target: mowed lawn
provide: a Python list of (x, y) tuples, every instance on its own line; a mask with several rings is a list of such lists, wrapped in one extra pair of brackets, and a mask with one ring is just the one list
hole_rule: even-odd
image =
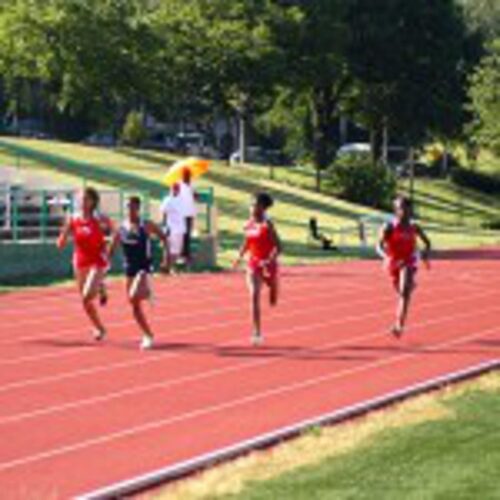
[[(256, 166), (230, 167), (219, 162), (214, 162), (209, 174), (196, 184), (201, 187), (214, 187), (217, 201), (220, 256), (220, 265), (227, 266), (234, 257), (241, 238), (241, 230), (248, 213), (251, 193), (261, 190), (268, 190), (276, 199), (276, 204), (272, 211), (272, 216), (277, 225), (285, 245), (284, 262), (288, 264), (305, 263), (356, 256), (360, 256), (357, 222), (361, 215), (377, 215), (376, 211), (323, 194), (315, 193), (312, 189), (312, 177), (302, 171), (281, 168), (275, 170), (275, 180), (269, 180), (269, 168)], [(169, 154), (127, 148), (109, 149), (52, 141), (5, 138), (3, 140), (70, 160), (78, 160), (87, 164), (82, 168), (59, 166), (56, 170), (87, 178), (101, 186), (110, 185), (148, 191), (158, 200), (166, 193), (161, 181), (164, 174), (176, 157)], [(455, 215), (457, 202), (448, 187), (443, 196), (441, 185), (432, 181), (418, 186), (418, 203), (422, 208), (421, 215), (424, 220), (439, 225), (439, 229), (430, 231), (438, 247), (462, 247), (496, 243), (500, 240), (499, 234), (480, 230), (481, 222), (495, 215), (500, 203), (492, 197), (467, 197), (467, 217), (460, 219)], [(321, 227), (339, 243), (350, 248), (340, 253), (324, 252), (308, 241), (308, 221), (313, 216), (317, 217)], [(24, 160), (20, 163), (26, 168), (39, 169), (47, 166)], [(15, 160), (4, 154), (0, 159), (7, 164)]]
[[(347, 229), (351, 235), (347, 243), (358, 245), (357, 221), (360, 216), (377, 212), (366, 208), (279, 181), (268, 180), (268, 170), (263, 167), (230, 167), (215, 161), (208, 175), (197, 182), (198, 187), (214, 187), (216, 197), (221, 265), (227, 265), (235, 257), (241, 238), (242, 228), (249, 214), (250, 198), (252, 193), (262, 190), (268, 191), (276, 198), (276, 204), (272, 211), (272, 217), (278, 227), (286, 248), (285, 263), (311, 262), (339, 258), (339, 254), (325, 253), (308, 243), (308, 220), (315, 215), (322, 226), (332, 231)], [(158, 200), (166, 191), (161, 182), (163, 176), (176, 157), (168, 154), (132, 149), (109, 149), (57, 142), (4, 138), (3, 140), (62, 157), (89, 163), (80, 173), (91, 181), (95, 180), (102, 184), (117, 185), (129, 189), (147, 190)], [(27, 168), (46, 168), (46, 166), (25, 160), (22, 165)], [(97, 171), (91, 165), (103, 167)], [(352, 256), (351, 251), (341, 256)]]
[(411, 400), (395, 408), (373, 414), (357, 421), (331, 428), (313, 431), (303, 437), (266, 452), (258, 452), (229, 464), (209, 471), (196, 478), (166, 488), (164, 492), (147, 498), (158, 500), (199, 500), (203, 499), (250, 500), (490, 500), (500, 499), (500, 372), (482, 377), (477, 381)]

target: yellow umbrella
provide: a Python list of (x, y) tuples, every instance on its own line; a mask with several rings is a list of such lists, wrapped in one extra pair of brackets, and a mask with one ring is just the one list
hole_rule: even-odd
[(193, 178), (199, 177), (207, 172), (210, 165), (210, 161), (204, 159), (193, 157), (188, 157), (190, 158), (183, 159), (176, 162), (170, 167), (163, 179), (164, 184), (170, 186), (182, 180), (184, 170), (189, 169)]

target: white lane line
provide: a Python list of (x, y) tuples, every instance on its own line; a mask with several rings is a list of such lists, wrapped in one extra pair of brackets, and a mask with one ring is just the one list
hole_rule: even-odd
[[(120, 368), (126, 368), (144, 365), (148, 365), (168, 358), (179, 357), (185, 353), (176, 353), (166, 352), (166, 353), (145, 357), (131, 361), (125, 361), (89, 368), (78, 370), (56, 375), (25, 380), (20, 382), (14, 382), (0, 387), (0, 394), (14, 389), (17, 389), (75, 378), (92, 374), (105, 372)], [(317, 325), (328, 325), (343, 324), (347, 321), (363, 321), (367, 319), (380, 317), (381, 311), (373, 312), (365, 315), (354, 315), (349, 318), (338, 318), (331, 322), (321, 322)], [(432, 308), (438, 305), (457, 304), (457, 303), (470, 301), (471, 297), (461, 300), (451, 299), (437, 303), (433, 303), (422, 307), (422, 309)], [(207, 330), (206, 326), (200, 326), (192, 329), (191, 331), (203, 331)], [(226, 326), (236, 324), (240, 324), (240, 319), (235, 321), (223, 323)], [(476, 299), (492, 295), (491, 293), (477, 295)], [(290, 313), (284, 313), (280, 316), (286, 317), (290, 317)], [(309, 324), (309, 328), (314, 327)], [(329, 306), (328, 310), (332, 309)], [(150, 354), (155, 354), (154, 351)]]
[[(348, 298), (352, 295), (359, 296), (358, 291), (337, 296), (332, 296), (330, 291), (317, 295), (300, 296), (295, 299), (291, 299), (285, 303), (283, 308), (291, 306), (308, 304), (312, 301), (316, 301), (324, 299), (344, 299), (339, 302), (334, 302), (341, 308), (357, 304), (373, 303), (372, 299), (369, 301), (365, 300), (354, 302)], [(16, 364), (19, 362), (34, 361), (38, 359), (49, 359), (52, 357), (63, 357), (67, 355), (72, 355), (76, 352), (82, 352), (99, 346), (90, 343), (65, 354), (58, 352), (51, 352), (47, 354), (35, 355), (21, 357), (4, 360), (0, 358), (0, 366)], [(216, 309), (212, 308), (195, 312), (199, 321), (202, 312), (208, 316), (218, 316), (228, 312), (242, 312), (247, 310), (247, 306), (240, 305)], [(155, 327), (162, 323), (172, 324), (173, 319), (193, 318), (193, 312), (183, 312), (178, 314), (172, 314), (156, 315), (155, 322)], [(206, 324), (203, 326), (212, 327), (224, 326), (227, 323), (218, 320), (212, 324)], [(302, 307), (300, 311), (323, 311), (326, 307), (312, 308)], [(270, 319), (288, 316), (288, 314), (276, 312), (270, 315)], [(68, 334), (64, 330), (61, 334), (56, 332), (56, 338), (67, 338)], [(119, 327), (129, 323), (133, 324), (132, 319), (125, 322), (119, 323)], [(46, 338), (55, 338), (52, 334), (50, 337), (40, 337), (41, 339)], [(23, 338), (16, 337), (16, 341), (22, 341)], [(243, 322), (243, 319), (238, 318), (237, 322)], [(185, 337), (183, 334), (176, 337)], [(327, 309), (331, 309), (330, 305)], [(245, 324), (249, 322), (245, 320)]]
[[(229, 273), (212, 274), (202, 281), (202, 286), (189, 276), (164, 277), (156, 275), (155, 285), (158, 293), (175, 293), (176, 298), (182, 299), (187, 297), (189, 303), (194, 290), (201, 293), (208, 291), (213, 292), (215, 286), (220, 289), (221, 293), (232, 290), (234, 288), (241, 289), (241, 280), (245, 279), (241, 272), (227, 272)], [(31, 311), (35, 311), (39, 310), (45, 312), (53, 310), (57, 312), (60, 308), (60, 300), (65, 299), (74, 304), (76, 309), (79, 298), (73, 284), (64, 294), (47, 296), (44, 290), (40, 289), (40, 297), (19, 303), (18, 301), (12, 300), (8, 301), (9, 305), (2, 311), (2, 315), (8, 317), (10, 313), (16, 316), (18, 308), (24, 309), (29, 306)], [(310, 282), (311, 278), (308, 274), (308, 269), (302, 274), (287, 273), (288, 268), (285, 268), (285, 272), (282, 272), (282, 278), (285, 282), (291, 279), (294, 283), (303, 282)], [(115, 294), (123, 295), (124, 291), (117, 286), (122, 284), (123, 279), (119, 281), (114, 281), (110, 290), (113, 297)], [(359, 274), (355, 277), (367, 278), (367, 274)], [(46, 302), (56, 302), (56, 305), (47, 305)], [(346, 280), (340, 276), (332, 279)], [(11, 299), (16, 297), (11, 295), (5, 297)], [(351, 280), (346, 286), (353, 285)]]
[[(53, 339), (55, 334), (43, 334), (42, 336), (34, 335), (11, 337), (7, 340), (0, 340), (0, 345), (5, 345), (16, 344), (22, 341), (35, 341), (45, 339)], [(234, 306), (216, 309), (215, 311), (213, 306), (208, 309), (204, 309), (199, 313), (215, 314), (223, 312), (228, 312), (242, 310), (244, 306)], [(64, 337), (81, 335), (81, 328), (76, 329), (72, 328), (56, 332), (58, 338), (64, 336)], [(135, 325), (133, 320), (131, 318), (121, 321), (108, 323), (108, 328), (131, 326)], [(182, 317), (191, 316), (191, 312), (179, 315), (163, 314), (157, 314), (153, 321), (161, 321), (167, 318), (169, 319)], [(366, 291), (372, 291), (380, 294), (380, 286), (371, 287), (361, 287)], [(441, 290), (434, 287), (432, 290), (425, 290), (424, 295), (424, 299), (427, 295), (434, 294)], [(300, 287), (299, 289), (295, 288), (294, 291), (304, 292), (305, 288)], [(449, 283), (441, 288), (448, 291)], [(338, 297), (331, 294), (332, 302)], [(330, 296), (331, 292), (329, 292), (324, 296)], [(355, 294), (355, 289), (351, 291)]]
[[(173, 278), (166, 278), (155, 282), (158, 296), (164, 293), (167, 296), (173, 292), (178, 300), (186, 298), (186, 304), (199, 302), (199, 297), (193, 294), (193, 289), (197, 292), (210, 291), (213, 295), (214, 289), (214, 284), (209, 284), (201, 287), (197, 285), (193, 288), (192, 283), (186, 283), (186, 287), (179, 286), (178, 281), (196, 281), (186, 277), (184, 278), (174, 277), (175, 282), (169, 281)], [(220, 275), (213, 275), (213, 278), (217, 278), (217, 287), (222, 294), (236, 287), (238, 291), (243, 289), (239, 280), (231, 279), (233, 272)], [(45, 300), (42, 295), (38, 300), (34, 298), (33, 302), (37, 307), (30, 306), (30, 313), (35, 314), (38, 310), (45, 315), (52, 310), (58, 312), (61, 308), (61, 297), (51, 297), (51, 300), (58, 302), (54, 307), (48, 307), (44, 304)], [(364, 284), (366, 278), (372, 275), (365, 272), (356, 274), (350, 271), (349, 274), (363, 279), (363, 285), (347, 280), (341, 275), (342, 269), (336, 269), (337, 276), (332, 277), (331, 280), (336, 280), (342, 282), (342, 287), (348, 287), (371, 288)], [(303, 274), (289, 274), (285, 272), (284, 281), (292, 279), (294, 283), (301, 282), (311, 282), (311, 277), (307, 273), (312, 269), (306, 269)], [(72, 315), (80, 315), (79, 298), (75, 291), (71, 293), (67, 300)], [(18, 308), (13, 305), (9, 308), (2, 312), (3, 318), (8, 318), (11, 311), (18, 321)], [(122, 291), (117, 289), (117, 287), (113, 287), (112, 292), (112, 297), (117, 293), (123, 295)], [(22, 324), (36, 324), (43, 323), (43, 318), (41, 321), (34, 320)], [(385, 277), (385, 273), (377, 266), (374, 270), (379, 270), (381, 276)], [(202, 283), (211, 281), (208, 276)], [(26, 305), (24, 304), (19, 307), (25, 309)], [(325, 271), (332, 271), (328, 267)]]
[(500, 368), (500, 360), (489, 362), (485, 362), (463, 369), (410, 385), (398, 390), (318, 416), (262, 434), (256, 435), (239, 442), (144, 474), (77, 496), (75, 500), (100, 500), (122, 498), (170, 481), (239, 457), (251, 451), (278, 444), (284, 440), (295, 437), (306, 430), (320, 426), (333, 425), (347, 420), (391, 405), (414, 396), (467, 380)]
[[(6, 359), (0, 359), (0, 366), (13, 365), (26, 362), (34, 362), (42, 360), (72, 356), (101, 347), (94, 344), (90, 344), (79, 347), (64, 353), (51, 351), (46, 354), (39, 354)], [(304, 301), (310, 302), (320, 300), (324, 298), (331, 298), (335, 305), (337, 313), (339, 307), (344, 307), (345, 305), (368, 304), (372, 305), (372, 300), (365, 300), (354, 302), (346, 300), (353, 294), (357, 295), (359, 293), (350, 290), (337, 296), (331, 295), (330, 291), (313, 296), (309, 295), (305, 298), (299, 294), (298, 300), (291, 299), (285, 303), (283, 307), (289, 307), (297, 302), (299, 305)], [(199, 319), (199, 313), (213, 316), (228, 312), (242, 312), (246, 310), (246, 306), (241, 305), (222, 308), (215, 310), (213, 307), (196, 312)], [(155, 318), (155, 329), (166, 320), (169, 324), (175, 319), (192, 318), (192, 312), (185, 312), (177, 314), (157, 314)], [(61, 333), (55, 332), (56, 338), (66, 338), (70, 335), (64, 329)], [(22, 341), (26, 341), (27, 337), (16, 337), (8, 341), (11, 343)], [(133, 324), (133, 320), (126, 320), (116, 324), (119, 326), (125, 326), (129, 324)], [(49, 336), (37, 337), (33, 341), (40, 339), (50, 339), (54, 338), (54, 334)], [(283, 317), (283, 313), (274, 313), (270, 319)], [(425, 290), (422, 295), (424, 300), (431, 294)], [(319, 312), (323, 308), (314, 308), (313, 310)], [(218, 327), (221, 323), (217, 322), (213, 324)], [(434, 287), (432, 295), (437, 291)], [(448, 285), (442, 290), (448, 290)], [(383, 299), (385, 295), (379, 294)], [(298, 291), (303, 293), (303, 288)], [(32, 340), (31, 335), (27, 340)], [(76, 333), (81, 333), (79, 329)], [(189, 329), (187, 333), (192, 333)]]
[[(170, 388), (192, 382), (198, 381), (233, 372), (250, 369), (271, 364), (278, 364), (285, 361), (282, 359), (267, 359), (250, 362), (246, 361), (237, 363), (221, 368), (208, 370), (204, 372), (172, 379), (167, 381), (139, 386), (77, 401), (22, 413), (7, 416), (0, 419), (0, 425), (2, 425), (52, 414), (86, 406), (109, 401), (153, 390)], [(307, 349), (307, 353), (321, 353), (335, 348), (381, 337), (381, 333), (378, 331), (373, 333), (345, 339), (331, 343), (322, 344), (317, 347)], [(445, 322), (458, 320), (488, 313), (500, 311), (500, 306), (495, 308), (468, 313), (448, 316), (416, 323), (412, 327), (412, 331), (417, 330)], [(290, 329), (284, 329), (281, 334), (272, 335), (271, 339), (291, 335), (298, 332), (321, 328), (331, 324), (330, 323), (321, 323), (298, 327)], [(233, 341), (219, 346), (219, 348), (231, 347), (238, 344)], [(434, 304), (435, 307), (443, 304)], [(425, 349), (419, 352), (424, 353)]]
[[(242, 309), (242, 305), (217, 308), (220, 303), (220, 299), (215, 299), (213, 304), (198, 311), (197, 314), (216, 314), (220, 312), (236, 311)], [(49, 338), (53, 338), (53, 335), (44, 334), (41, 336), (37, 335), (35, 336), (31, 335), (22, 337), (10, 335), (8, 339), (0, 339), (0, 345), (16, 344), (20, 341)], [(155, 316), (159, 319), (167, 318), (173, 318), (192, 317), (192, 312), (180, 313), (172, 313), (165, 308), (165, 314)], [(372, 286), (360, 287), (342, 287), (341, 292), (359, 293), (361, 291), (374, 291), (378, 289)], [(130, 318), (126, 320), (117, 322), (110, 321), (107, 325), (108, 329), (116, 326), (133, 325), (136, 323)], [(294, 287), (293, 291), (293, 295), (309, 290), (318, 290), (317, 286), (311, 285), (307, 286)], [(81, 310), (77, 315), (73, 316), (72, 314), (60, 317), (62, 321), (66, 321), (75, 319), (87, 321), (83, 318)], [(247, 295), (244, 290), (243, 284), (241, 287), (241, 294), (235, 294), (230, 297), (240, 299), (242, 303)], [(33, 321), (29, 326), (39, 324), (46, 328), (46, 320), (42, 317)], [(64, 330), (58, 333), (64, 334), (81, 333), (81, 328), (75, 329), (74, 328)], [(334, 300), (337, 296), (325, 285), (327, 291), (324, 296), (329, 296)], [(196, 296), (189, 303), (198, 305), (200, 301), (200, 297)], [(211, 290), (211, 296), (217, 296), (217, 290)], [(125, 304), (121, 304), (127, 311), (127, 315), (129, 307)], [(13, 323), (17, 328), (20, 324), (18, 320)], [(116, 317), (122, 317), (117, 313), (112, 315)], [(162, 296), (157, 296), (157, 300), (162, 300)], [(168, 304), (169, 297), (167, 295), (166, 300), (166, 304)], [(182, 306), (185, 310), (190, 308)], [(203, 301), (205, 306), (207, 301)], [(346, 291), (345, 288), (351, 288)], [(29, 311), (30, 315), (33, 312)]]
[[(177, 423), (186, 421), (242, 406), (276, 396), (280, 396), (323, 384), (343, 377), (385, 366), (391, 365), (407, 359), (420, 356), (422, 353), (408, 353), (391, 357), (387, 359), (365, 364), (357, 367), (291, 384), (281, 386), (248, 396), (203, 408), (172, 417), (158, 420), (95, 438), (81, 441), (77, 443), (56, 448), (24, 457), (0, 463), (0, 472), (53, 458), (130, 437), (150, 431), (161, 429)], [(499, 332), (499, 327), (495, 326), (467, 336), (463, 336), (452, 341), (448, 341), (435, 344), (428, 348), (427, 352), (467, 343), (475, 339), (487, 336)]]

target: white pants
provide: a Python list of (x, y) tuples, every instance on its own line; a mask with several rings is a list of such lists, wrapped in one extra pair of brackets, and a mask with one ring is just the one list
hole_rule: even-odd
[(182, 254), (183, 250), (184, 237), (184, 233), (171, 233), (168, 238), (169, 240), (169, 246), (170, 254), (172, 255), (179, 256)]

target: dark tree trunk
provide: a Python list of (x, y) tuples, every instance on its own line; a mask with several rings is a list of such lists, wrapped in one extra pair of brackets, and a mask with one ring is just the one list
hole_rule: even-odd
[(321, 192), (321, 172), (329, 166), (333, 160), (335, 148), (333, 143), (334, 129), (334, 121), (336, 109), (336, 101), (332, 86), (319, 86), (313, 89), (313, 100), (312, 104), (313, 112), (312, 118), (313, 126), (313, 155), (316, 172), (316, 191)]
[(377, 121), (372, 127), (370, 133), (370, 137), (372, 156), (373, 163), (375, 164), (379, 163), (382, 159), (383, 154), (384, 130), (383, 121)]

